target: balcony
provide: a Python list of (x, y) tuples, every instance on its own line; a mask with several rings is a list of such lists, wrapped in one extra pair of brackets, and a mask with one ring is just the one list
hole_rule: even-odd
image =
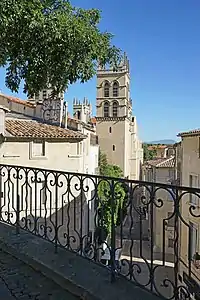
[(112, 178), (85, 174), (80, 174), (8, 165), (0, 165), (0, 182), (1, 204), (0, 221), (5, 224), (11, 225), (16, 228), (16, 233), (28, 232), (50, 244), (54, 247), (56, 253), (66, 251), (77, 254), (87, 261), (91, 261), (107, 270), (105, 274), (115, 287), (121, 278), (133, 285), (143, 289), (162, 299), (190, 299), (192, 295), (198, 298), (198, 290), (200, 274), (197, 254), (193, 260), (193, 256), (197, 251), (193, 229), (190, 222), (200, 224), (200, 211), (198, 206), (188, 205), (191, 193), (199, 197), (200, 189), (146, 182)]

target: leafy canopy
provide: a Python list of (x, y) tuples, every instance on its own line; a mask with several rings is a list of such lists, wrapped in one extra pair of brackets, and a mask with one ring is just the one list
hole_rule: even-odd
[[(117, 222), (119, 218), (120, 211), (122, 210), (126, 193), (122, 183), (120, 181), (111, 179), (102, 179), (99, 184), (98, 189), (98, 196), (100, 200), (99, 211), (99, 224), (102, 229), (105, 230), (107, 236), (111, 233), (112, 211), (114, 214), (114, 222), (115, 226), (118, 225)], [(108, 164), (107, 159), (105, 154), (100, 152), (99, 159), (100, 175), (106, 176), (114, 178), (123, 178), (123, 173), (119, 166)]]
[(73, 7), (68, 0), (0, 0), (0, 66), (6, 67), (6, 86), (14, 92), (17, 92), (22, 81), (24, 82), (24, 93), (32, 94), (50, 85), (54, 88), (55, 92), (66, 90), (67, 86), (79, 80), (83, 83), (93, 77), (96, 71), (97, 60), (102, 65), (109, 63), (115, 66), (120, 58), (120, 50), (111, 44), (112, 36), (109, 32), (101, 32), (98, 27), (101, 18), (100, 11), (96, 9), (89, 9), (87, 10)]

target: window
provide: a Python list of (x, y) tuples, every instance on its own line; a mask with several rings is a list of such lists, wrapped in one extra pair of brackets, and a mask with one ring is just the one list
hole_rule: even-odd
[[(196, 175), (189, 175), (189, 186), (194, 188), (198, 188), (198, 176)], [(190, 193), (190, 203), (196, 205), (198, 204), (198, 200), (199, 200), (198, 196), (193, 193)]]
[(198, 147), (199, 159), (200, 157), (200, 138), (198, 138), (198, 145), (199, 143)]
[(39, 94), (38, 91), (35, 95), (35, 100), (39, 100)]
[(109, 90), (110, 86), (108, 82), (106, 82), (104, 86), (104, 97), (109, 97)]
[(77, 111), (77, 117), (79, 121), (81, 118), (81, 112), (79, 111)]
[(45, 90), (43, 90), (43, 99), (46, 99), (47, 97), (47, 91)]
[(197, 226), (191, 222), (189, 224), (190, 228), (189, 226), (189, 243), (190, 249), (191, 259), (193, 259), (195, 254), (196, 254), (197, 251), (198, 253), (198, 241), (199, 241), (198, 237), (198, 233)]
[(41, 157), (45, 156), (45, 141), (34, 141), (32, 144), (32, 156), (35, 157)]
[(109, 104), (107, 101), (104, 105), (104, 117), (109, 117)]
[(113, 151), (115, 151), (115, 145), (113, 145)]
[(110, 126), (109, 128), (109, 133), (113, 132), (112, 131), (112, 128)]
[(168, 224), (168, 227), (174, 227), (175, 223), (175, 218), (174, 217), (176, 216), (171, 217), (173, 213), (174, 212), (168, 212), (168, 218), (171, 218), (167, 220)]
[(117, 82), (114, 82), (113, 87), (113, 97), (118, 97), (119, 95), (119, 86)]
[(174, 246), (174, 240), (170, 238), (168, 240), (168, 246), (169, 248), (173, 248)]
[(81, 155), (82, 153), (82, 143), (77, 143), (77, 155)]
[(117, 117), (118, 115), (118, 103), (117, 102), (113, 102), (113, 117)]

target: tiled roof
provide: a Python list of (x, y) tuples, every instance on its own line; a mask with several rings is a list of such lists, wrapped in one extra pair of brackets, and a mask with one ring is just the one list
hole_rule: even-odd
[(15, 97), (2, 94), (0, 94), (2, 96), (8, 100), (8, 101), (24, 105), (25, 106), (33, 108), (35, 105), (25, 100), (20, 99)]
[(185, 132), (180, 133), (176, 136), (180, 137), (189, 136), (196, 135), (200, 135), (200, 129), (195, 129), (193, 130), (192, 130)]
[(151, 150), (164, 149), (168, 147), (165, 145), (150, 145), (152, 146), (148, 146), (148, 150)]
[(22, 120), (11, 119), (7, 119), (6, 122), (6, 131), (12, 136), (16, 137), (37, 138), (51, 138), (72, 139), (84, 139), (86, 136), (78, 132), (52, 125), (41, 123), (36, 121)]
[(93, 116), (90, 120), (91, 123), (95, 125), (96, 125), (96, 118), (94, 117)]
[(159, 158), (147, 161), (145, 163), (146, 166), (150, 165), (151, 166), (162, 168), (173, 168), (175, 165), (175, 160), (173, 155), (172, 157), (168, 158)]

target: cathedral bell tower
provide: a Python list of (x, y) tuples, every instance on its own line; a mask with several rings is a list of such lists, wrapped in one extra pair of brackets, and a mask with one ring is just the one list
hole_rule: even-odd
[(132, 105), (130, 97), (130, 92), (129, 88), (130, 82), (129, 62), (125, 53), (123, 58), (117, 69), (114, 70), (110, 65), (109, 68), (99, 67), (97, 71), (97, 87), (96, 110), (96, 118), (97, 122), (96, 127), (101, 151), (105, 153), (109, 162), (109, 163), (117, 165), (122, 169), (125, 177), (130, 176), (130, 170), (129, 161), (131, 153), (130, 123), (132, 120)]

